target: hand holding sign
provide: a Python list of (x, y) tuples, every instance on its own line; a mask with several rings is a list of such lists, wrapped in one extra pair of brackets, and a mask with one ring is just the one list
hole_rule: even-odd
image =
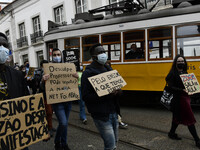
[(193, 74), (195, 73), (192, 73), (188, 74), (184, 74), (180, 75), (181, 78), (185, 87), (185, 89), (189, 96), (190, 95), (197, 93), (200, 93), (200, 87), (197, 79), (195, 75)]
[(126, 85), (126, 82), (124, 80), (117, 71), (118, 70), (113, 70), (108, 72), (107, 72), (94, 76), (93, 76), (89, 78), (88, 79), (92, 85), (99, 97), (102, 96), (107, 95), (113, 92), (116, 92), (116, 90), (120, 89)]

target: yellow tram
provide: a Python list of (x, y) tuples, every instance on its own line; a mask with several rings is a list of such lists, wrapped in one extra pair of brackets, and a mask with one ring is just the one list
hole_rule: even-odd
[[(85, 66), (91, 62), (91, 57), (89, 54), (89, 47), (95, 43), (101, 43), (104, 47), (114, 69), (118, 70), (127, 83), (123, 90), (132, 91), (162, 91), (165, 85), (165, 78), (171, 67), (174, 58), (176, 54), (183, 54), (186, 58), (188, 62), (188, 71), (194, 73), (200, 82), (200, 10), (200, 4), (185, 7), (166, 9), (153, 12), (140, 13), (133, 15), (114, 17), (109, 18), (111, 19), (106, 19), (87, 22), (81, 21), (74, 24), (59, 27), (46, 33), (44, 39), (46, 43), (48, 57), (50, 57), (50, 49), (58, 45), (58, 48), (62, 50), (69, 49), (75, 49), (79, 51), (80, 61)], [(138, 58), (126, 58), (126, 56), (130, 50), (132, 44), (136, 45), (138, 50), (142, 52), (142, 57)]]

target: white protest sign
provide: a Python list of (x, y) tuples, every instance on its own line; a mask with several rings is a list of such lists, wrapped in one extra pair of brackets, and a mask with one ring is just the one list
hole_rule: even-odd
[(2, 101), (0, 101), (0, 150), (7, 150), (16, 149), (18, 150), (27, 147), (32, 144), (40, 141), (49, 137), (48, 132), (48, 127), (46, 117), (45, 106), (43, 98), (43, 94), (39, 94), (21, 97), (19, 98)]
[(88, 78), (89, 81), (92, 85), (99, 97), (110, 94), (111, 93), (115, 90), (120, 89), (126, 85), (126, 82), (124, 80), (117, 71), (118, 70), (114, 70), (107, 72), (94, 76)]
[(78, 100), (80, 99), (78, 87), (78, 79), (72, 76), (76, 71), (75, 65), (72, 63), (50, 63), (48, 64), (44, 64), (44, 73), (50, 75), (50, 78), (46, 81), (45, 85), (46, 91), (47, 103), (50, 104), (65, 102), (70, 101)]
[(181, 78), (186, 90), (188, 93), (188, 95), (191, 95), (196, 93), (200, 93), (200, 87), (197, 79), (195, 75), (193, 74), (195, 73), (191, 73), (189, 74), (184, 74), (180, 75)]

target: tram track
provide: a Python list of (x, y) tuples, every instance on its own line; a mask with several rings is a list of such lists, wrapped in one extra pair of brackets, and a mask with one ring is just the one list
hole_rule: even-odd
[[(118, 142), (118, 144), (121, 144), (126, 145), (139, 150), (151, 150), (145, 147), (139, 146), (141, 145), (134, 144), (130, 142), (119, 139)], [(96, 136), (99, 136), (99, 133), (88, 129), (82, 127), (71, 123), (68, 123), (68, 125), (74, 128), (78, 129), (82, 131), (85, 131)]]
[[(129, 123), (130, 122), (125, 122), (127, 123), (129, 127), (133, 127), (134, 128), (135, 127), (140, 129), (149, 130), (147, 131), (157, 132), (162, 134), (166, 134), (167, 136), (168, 132), (161, 130), (153, 128), (148, 127), (135, 124)], [(188, 140), (192, 140), (193, 142), (193, 139), (187, 136), (182, 136), (180, 137), (184, 138)], [(72, 112), (79, 113), (79, 111), (75, 110), (71, 110)], [(86, 114), (86, 116), (91, 116), (88, 114)]]

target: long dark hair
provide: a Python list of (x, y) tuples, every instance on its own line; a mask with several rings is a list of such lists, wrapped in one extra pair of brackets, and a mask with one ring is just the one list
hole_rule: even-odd
[(171, 68), (166, 78), (166, 80), (167, 80), (173, 76), (179, 76), (179, 74), (177, 68), (177, 61), (179, 57), (182, 57), (184, 60), (185, 66), (184, 64), (183, 72), (186, 73), (187, 73), (187, 62), (184, 56), (182, 55), (178, 55), (180, 54), (176, 55), (176, 57), (175, 57)]

